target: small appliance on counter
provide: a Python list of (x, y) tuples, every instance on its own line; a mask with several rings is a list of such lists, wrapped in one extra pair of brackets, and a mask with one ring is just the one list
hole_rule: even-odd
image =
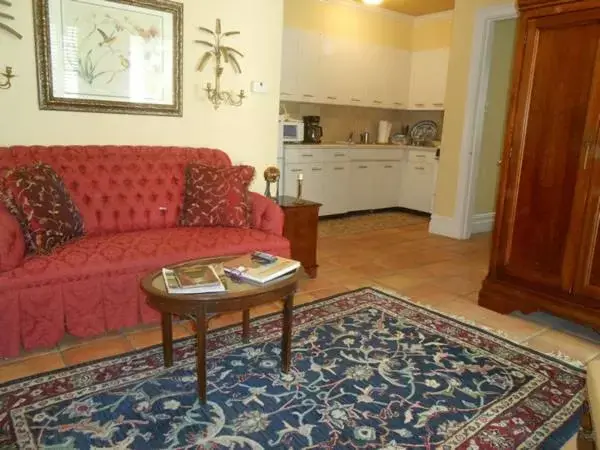
[(390, 140), (390, 136), (392, 127), (392, 123), (388, 121), (382, 119), (379, 123), (377, 143), (380, 144), (388, 144)]
[(363, 144), (370, 144), (370, 132), (365, 130), (364, 132), (360, 134), (360, 143)]
[(304, 140), (304, 124), (302, 121), (289, 118), (285, 117), (286, 118), (280, 118), (280, 133), (281, 139), (283, 143), (302, 143)]
[(304, 124), (304, 143), (309, 143), (320, 144), (323, 136), (323, 130), (320, 125), (320, 116), (303, 116)]

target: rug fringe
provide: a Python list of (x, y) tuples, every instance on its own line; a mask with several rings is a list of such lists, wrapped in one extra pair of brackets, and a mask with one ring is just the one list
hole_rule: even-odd
[[(392, 289), (377, 285), (371, 285), (368, 289), (373, 289), (409, 302), (423, 308), (453, 319), (465, 324), (473, 326), (483, 330), (489, 333), (518, 345), (530, 348), (523, 342), (518, 341), (512, 338), (504, 331), (483, 325), (465, 317), (448, 313), (437, 309), (433, 306), (419, 302)], [(587, 365), (583, 361), (569, 356), (559, 351), (555, 352), (546, 352), (534, 350), (540, 353), (559, 360), (578, 369), (585, 369)]]

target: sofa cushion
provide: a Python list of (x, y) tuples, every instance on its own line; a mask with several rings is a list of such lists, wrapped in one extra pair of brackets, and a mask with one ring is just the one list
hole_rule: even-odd
[(24, 236), (20, 225), (16, 218), (11, 214), (8, 211), (4, 206), (0, 204), (0, 272), (7, 271), (19, 266), (22, 262), (25, 256), (25, 245)]
[(186, 166), (186, 184), (180, 224), (184, 226), (205, 227), (220, 226), (249, 228), (251, 220), (248, 188), (254, 177), (255, 171), (253, 167), (244, 165), (225, 168), (215, 168), (195, 163), (191, 163)]
[(19, 221), (23, 229), (23, 233), (27, 238), (27, 251), (41, 254), (45, 254), (73, 239), (83, 236), (84, 232), (83, 220), (77, 207), (72, 200), (61, 179), (49, 165), (42, 163), (37, 163), (30, 165), (18, 166), (6, 172), (2, 178), (2, 199)]

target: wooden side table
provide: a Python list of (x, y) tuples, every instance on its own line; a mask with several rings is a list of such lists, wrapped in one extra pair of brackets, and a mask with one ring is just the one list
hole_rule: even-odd
[(278, 204), (282, 209), (285, 216), (283, 235), (290, 241), (291, 247), (291, 258), (301, 262), (307, 274), (312, 278), (317, 277), (317, 241), (319, 210), (321, 204), (307, 200), (298, 200), (294, 197), (288, 196), (282, 196), (277, 199)]

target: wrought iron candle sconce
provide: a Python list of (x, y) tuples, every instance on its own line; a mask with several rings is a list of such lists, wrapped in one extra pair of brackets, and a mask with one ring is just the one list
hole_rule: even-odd
[(13, 72), (12, 67), (8, 66), (7, 65), (3, 72), (0, 72), (0, 89), (6, 90), (7, 89), (11, 88), (12, 84), (11, 80), (16, 76)]
[[(13, 71), (12, 67), (6, 66), (3, 72), (0, 72), (0, 89), (5, 90), (11, 88), (12, 84), (12, 79), (16, 76)], [(0, 21), (0, 30), (3, 30), (14, 36), (18, 39), (22, 39), (23, 36), (10, 26)], [(0, 20), (6, 19), (10, 20), (14, 20), (14, 16), (10, 15), (6, 13), (0, 12)], [(0, 0), (0, 6), (12, 6), (11, 2), (7, 0)]]
[(210, 34), (212, 34), (214, 43), (202, 40), (196, 40), (193, 42), (210, 47), (210, 50), (206, 51), (197, 64), (196, 70), (200, 72), (204, 69), (209, 61), (214, 58), (215, 60), (215, 77), (214, 88), (212, 83), (208, 83), (205, 89), (208, 99), (214, 105), (215, 111), (222, 104), (226, 104), (232, 106), (241, 106), (246, 95), (243, 89), (237, 94), (221, 90), (221, 79), (224, 69), (221, 61), (223, 60), (226, 64), (230, 64), (236, 74), (242, 73), (238, 58), (244, 56), (241, 52), (229, 46), (222, 45), (222, 39), (226, 37), (241, 34), (237, 31), (221, 32), (221, 21), (217, 18), (215, 32), (205, 27), (198, 27), (199, 30)]

